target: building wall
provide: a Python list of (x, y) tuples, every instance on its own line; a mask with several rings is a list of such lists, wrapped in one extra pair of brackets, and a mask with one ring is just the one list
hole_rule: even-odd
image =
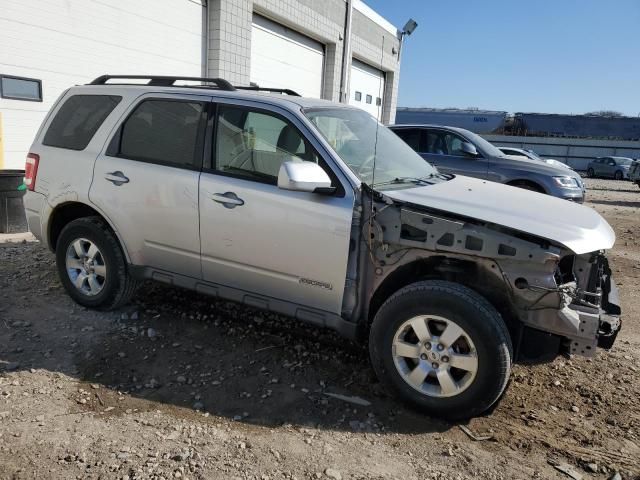
[[(339, 101), (346, 13), (346, 0), (208, 0), (208, 9), (203, 8), (204, 0), (139, 0), (127, 2), (120, 0), (0, 0), (0, 74), (42, 79), (43, 102), (0, 99), (0, 115), (2, 119), (3, 168), (23, 169), (26, 153), (47, 111), (64, 90), (73, 85), (85, 83), (104, 73), (197, 76), (204, 74), (223, 77), (237, 84), (248, 84), (250, 76), (251, 26), (254, 11), (325, 44), (325, 63), (322, 93), (323, 98)], [(387, 72), (383, 109), (383, 122), (392, 122), (395, 112), (399, 66), (397, 56), (398, 42), (391, 27), (378, 18), (359, 0), (354, 0), (352, 49), (354, 57)]]
[(42, 79), (43, 102), (0, 99), (0, 113), (3, 125), (4, 163), (0, 168), (23, 169), (27, 151), (46, 113), (61, 93), (70, 86), (89, 82), (96, 77), (108, 73), (174, 75), (200, 76), (202, 71), (203, 33), (203, 7), (189, 0), (137, 0), (133, 3), (119, 0), (102, 0), (96, 3), (84, 0), (0, 0), (0, 74)]
[[(318, 41), (325, 45), (325, 63), (323, 83), (323, 98), (339, 102), (346, 15), (346, 0), (209, 0), (209, 57), (208, 72), (209, 76), (225, 78), (236, 84), (248, 86), (250, 75), (251, 36), (252, 13), (259, 14)], [(396, 34), (380, 25), (363, 13), (366, 7), (355, 7), (352, 16), (352, 56), (385, 72), (386, 80), (382, 118), (384, 123), (392, 123), (395, 117), (397, 99), (399, 63), (398, 59), (399, 41)], [(350, 58), (346, 68), (350, 69)]]

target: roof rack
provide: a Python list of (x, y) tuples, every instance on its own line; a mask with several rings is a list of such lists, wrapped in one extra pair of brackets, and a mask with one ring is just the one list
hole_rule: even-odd
[(237, 90), (260, 91), (264, 91), (284, 94), (292, 96), (296, 96), (300, 97), (301, 95), (295, 91), (290, 89), (275, 88), (265, 87), (261, 87), (252, 85), (250, 86), (233, 86)]
[(107, 81), (113, 79), (122, 79), (149, 80), (147, 85), (160, 86), (173, 86), (176, 81), (181, 80), (206, 82), (215, 84), (217, 88), (222, 90), (233, 91), (237, 89), (225, 79), (217, 78), (195, 77), (171, 76), (129, 75), (103, 75), (96, 78), (88, 85), (103, 85), (107, 84)]
[[(159, 86), (174, 86), (175, 82), (179, 80), (195, 81), (199, 81), (203, 83), (213, 83), (218, 89), (230, 91), (240, 90), (255, 91), (263, 91), (283, 94), (300, 97), (301, 95), (294, 90), (283, 88), (278, 88), (260, 87), (256, 85), (246, 86), (234, 86), (226, 80), (221, 78), (194, 77), (174, 76), (160, 76), (138, 75), (103, 75), (94, 79), (89, 85), (106, 85), (108, 80), (117, 79), (144, 80), (149, 80), (146, 85)], [(196, 86), (202, 88), (210, 87), (209, 85), (200, 85)]]

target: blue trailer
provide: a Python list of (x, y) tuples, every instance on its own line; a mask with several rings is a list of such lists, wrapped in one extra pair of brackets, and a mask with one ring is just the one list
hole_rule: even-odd
[(513, 135), (528, 136), (586, 138), (591, 138), (615, 140), (640, 140), (640, 117), (622, 117), (591, 115), (572, 115), (528, 113), (516, 113), (514, 116)]
[(494, 133), (499, 134), (504, 133), (504, 130), (507, 117), (507, 112), (499, 111), (451, 109), (417, 108), (397, 107), (395, 124), (427, 124), (449, 126), (463, 128), (479, 134), (487, 134)]

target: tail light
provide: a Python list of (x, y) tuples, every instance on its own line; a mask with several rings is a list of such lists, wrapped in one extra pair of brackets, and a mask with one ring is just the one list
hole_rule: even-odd
[(34, 190), (39, 162), (40, 156), (33, 153), (29, 153), (26, 158), (25, 171), (25, 177), (24, 182), (28, 189), (32, 191)]

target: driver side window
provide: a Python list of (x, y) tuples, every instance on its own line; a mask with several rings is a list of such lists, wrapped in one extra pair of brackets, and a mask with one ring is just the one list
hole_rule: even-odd
[(280, 116), (263, 111), (249, 108), (222, 105), (218, 107), (215, 147), (215, 169), (220, 172), (252, 180), (276, 185), (281, 164), (286, 161), (308, 161), (319, 163), (318, 155), (296, 127)]
[(432, 130), (427, 133), (427, 149), (428, 153), (452, 156), (465, 156), (465, 155), (462, 149), (462, 145), (465, 141), (463, 138), (450, 132)]

